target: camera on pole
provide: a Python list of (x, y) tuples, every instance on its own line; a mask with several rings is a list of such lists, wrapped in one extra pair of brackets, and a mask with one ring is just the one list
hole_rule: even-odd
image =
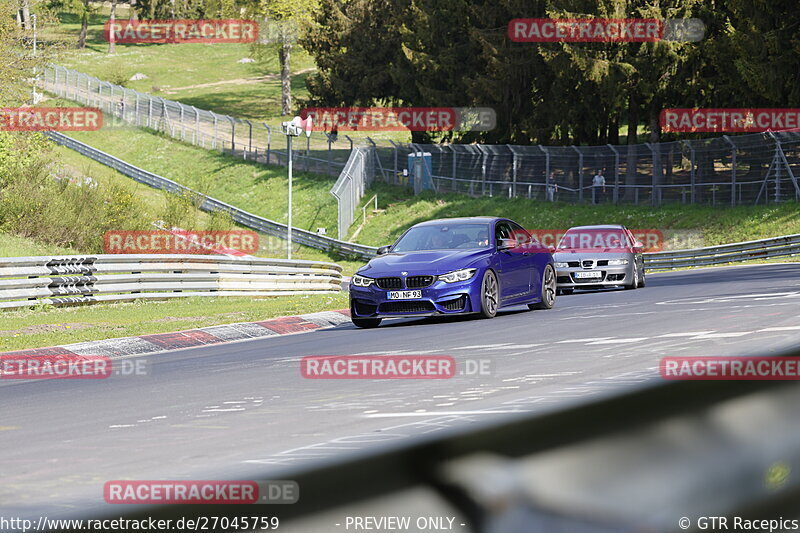
[(300, 136), (303, 132), (310, 137), (312, 130), (312, 119), (309, 115), (305, 120), (296, 115), (292, 121), (282, 122), (281, 127), (283, 133), (288, 136)]

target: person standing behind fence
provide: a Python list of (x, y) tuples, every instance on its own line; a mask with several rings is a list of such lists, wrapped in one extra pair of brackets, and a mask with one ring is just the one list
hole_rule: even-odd
[(555, 202), (555, 195), (558, 190), (558, 186), (555, 180), (555, 173), (551, 172), (546, 181), (546, 195), (547, 201), (551, 202)]
[(604, 177), (601, 169), (598, 169), (597, 174), (593, 177), (592, 184), (592, 192), (593, 204), (597, 204), (601, 202), (602, 196), (605, 192), (605, 177)]

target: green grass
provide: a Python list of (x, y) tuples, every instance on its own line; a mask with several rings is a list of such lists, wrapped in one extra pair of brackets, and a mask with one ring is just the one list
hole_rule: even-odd
[(73, 255), (78, 253), (78, 251), (68, 248), (44, 244), (28, 238), (4, 233), (0, 233), (0, 257), (16, 257), (33, 256), (56, 255)]
[(415, 197), (408, 189), (376, 183), (366, 194), (364, 201), (377, 192), (379, 209), (385, 209), (384, 213), (372, 216), (357, 237), (360, 243), (376, 246), (392, 243), (407, 227), (419, 222), (436, 218), (483, 215), (508, 217), (531, 229), (566, 229), (572, 226), (589, 224), (620, 223), (632, 229), (671, 229), (702, 231), (705, 244), (710, 245), (765, 238), (800, 232), (800, 211), (796, 202), (769, 206), (745, 206), (733, 208), (674, 204), (668, 204), (661, 207), (604, 204), (599, 206), (541, 202), (520, 198), (487, 197), (477, 198), (457, 194), (438, 195), (427, 192)]
[(273, 317), (347, 308), (346, 293), (302, 296), (289, 296), (258, 299), (233, 297), (227, 298), (190, 298), (167, 301), (139, 301), (130, 303), (108, 304), (37, 309), (4, 312), (0, 324), (0, 351), (7, 351), (67, 344), (101, 339), (176, 331), (220, 324), (266, 320)]

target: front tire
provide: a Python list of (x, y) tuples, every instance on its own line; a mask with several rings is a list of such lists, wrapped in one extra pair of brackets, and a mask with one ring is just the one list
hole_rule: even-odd
[(352, 323), (357, 327), (366, 329), (378, 327), (383, 319), (380, 318), (351, 318)]
[(646, 286), (646, 273), (644, 269), (642, 269), (642, 271), (640, 279), (638, 285), (639, 288), (642, 288)]
[(481, 289), (481, 303), (480, 316), (483, 318), (492, 318), (496, 316), (499, 305), (499, 285), (495, 273), (491, 270), (487, 270), (483, 277)]
[(639, 285), (639, 281), (638, 268), (635, 262), (633, 264), (632, 278), (632, 282), (629, 284), (624, 286), (626, 290), (631, 290), (636, 289)]
[(557, 289), (556, 288), (556, 278), (554, 270), (551, 265), (547, 265), (542, 277), (541, 290), (541, 301), (533, 304), (529, 304), (529, 309), (552, 309), (555, 305)]

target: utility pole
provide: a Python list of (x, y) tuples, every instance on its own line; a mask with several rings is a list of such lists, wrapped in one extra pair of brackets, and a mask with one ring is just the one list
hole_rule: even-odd
[(293, 184), (292, 171), (293, 150), (292, 145), (293, 137), (301, 135), (304, 131), (306, 136), (310, 137), (312, 130), (312, 120), (310, 116), (304, 120), (297, 115), (293, 120), (282, 123), (282, 132), (287, 136), (288, 164), (288, 217), (287, 240), (287, 259), (292, 259), (292, 188)]

